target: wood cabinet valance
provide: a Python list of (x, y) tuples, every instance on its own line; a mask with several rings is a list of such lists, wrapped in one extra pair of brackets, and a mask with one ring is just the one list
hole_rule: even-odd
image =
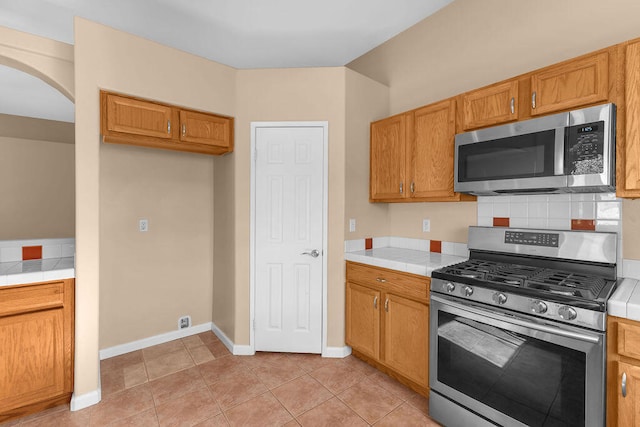
[(101, 131), (103, 142), (126, 144), (214, 155), (226, 154), (233, 151), (234, 118), (184, 108), (106, 91), (101, 91)]

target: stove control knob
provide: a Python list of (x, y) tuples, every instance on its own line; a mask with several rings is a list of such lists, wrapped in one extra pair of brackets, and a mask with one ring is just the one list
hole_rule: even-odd
[(455, 289), (455, 285), (453, 283), (449, 282), (447, 282), (444, 286), (445, 290), (450, 293), (453, 293)]
[(548, 308), (546, 303), (542, 301), (538, 300), (534, 300), (531, 304), (531, 310), (533, 313), (542, 314), (546, 312)]
[(463, 288), (463, 292), (464, 296), (469, 297), (473, 294), (473, 288), (469, 286), (464, 286)]
[(572, 320), (576, 319), (577, 315), (577, 313), (575, 309), (571, 307), (565, 306), (563, 306), (559, 308), (558, 313), (561, 318), (565, 320)]
[(494, 293), (492, 298), (495, 303), (501, 305), (505, 304), (507, 300), (507, 296), (503, 293), (499, 292), (495, 292), (497, 293)]

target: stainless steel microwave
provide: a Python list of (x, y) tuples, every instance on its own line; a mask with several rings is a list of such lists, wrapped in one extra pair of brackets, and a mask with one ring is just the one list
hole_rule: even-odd
[(616, 111), (614, 103), (596, 106), (455, 135), (455, 167), (454, 188), (456, 192), (479, 195), (586, 192), (615, 192), (615, 121)]

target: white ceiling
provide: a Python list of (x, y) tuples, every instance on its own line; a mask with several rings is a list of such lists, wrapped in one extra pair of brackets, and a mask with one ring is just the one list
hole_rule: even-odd
[[(262, 68), (340, 66), (346, 64), (420, 21), (454, 0), (166, 0), (0, 0), (0, 25), (73, 44), (73, 16), (79, 16), (188, 52), (237, 68)], [(73, 122), (73, 104), (56, 91), (37, 79), (6, 67), (0, 67), (0, 113), (21, 115)]]

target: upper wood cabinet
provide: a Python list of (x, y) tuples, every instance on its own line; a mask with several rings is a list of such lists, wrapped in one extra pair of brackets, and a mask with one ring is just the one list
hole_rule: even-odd
[(402, 114), (372, 123), (370, 129), (370, 201), (379, 201), (400, 200), (405, 197), (406, 139), (406, 114)]
[(371, 123), (370, 166), (370, 201), (396, 202), (405, 201), (446, 201), (475, 200), (475, 197), (458, 194), (453, 192), (455, 118), (455, 99), (450, 99)]
[(518, 81), (514, 79), (469, 92), (462, 96), (462, 128), (464, 131), (513, 121), (518, 120)]
[(609, 95), (609, 80), (608, 76), (609, 62), (609, 53), (605, 51), (594, 55), (585, 56), (546, 68), (531, 75), (531, 115), (540, 115), (606, 101)]
[(624, 57), (625, 61), (624, 68), (624, 108), (625, 114), (620, 118), (620, 109), (618, 109), (617, 156), (617, 195), (621, 197), (640, 197), (640, 40), (627, 45), (624, 50)]
[(104, 142), (137, 145), (151, 147), (216, 155), (223, 154), (233, 151), (233, 118), (186, 109), (179, 107), (133, 97), (101, 91), (101, 131)]

